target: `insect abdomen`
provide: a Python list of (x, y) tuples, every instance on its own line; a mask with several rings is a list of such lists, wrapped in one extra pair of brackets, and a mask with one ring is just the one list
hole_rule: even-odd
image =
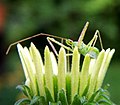
[(91, 47), (89, 51), (88, 50), (88, 54), (89, 54), (91, 58), (96, 59), (99, 53), (99, 50), (95, 47)]

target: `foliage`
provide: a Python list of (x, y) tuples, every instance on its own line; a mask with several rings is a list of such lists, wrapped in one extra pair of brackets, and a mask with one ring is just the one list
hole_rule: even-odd
[(72, 100), (71, 104), (68, 103), (67, 97), (68, 97), (63, 89), (58, 92), (57, 98), (57, 102), (54, 102), (52, 98), (48, 89), (46, 88), (47, 89), (46, 94), (49, 94), (45, 96), (48, 98), (46, 98), (43, 96), (35, 96), (30, 94), (32, 93), (29, 93), (30, 91), (29, 92), (30, 88), (28, 86), (24, 85), (19, 85), (19, 89), (28, 97), (29, 96), (31, 96), (31, 98), (24, 98), (19, 100), (14, 104), (17, 105), (27, 105), (25, 104), (33, 105), (114, 105), (116, 104), (112, 103), (109, 97), (109, 94), (106, 88), (102, 89), (102, 88), (97, 91), (93, 94), (89, 100), (88, 100), (86, 96), (84, 96), (80, 97), (77, 93), (74, 97), (73, 102)]

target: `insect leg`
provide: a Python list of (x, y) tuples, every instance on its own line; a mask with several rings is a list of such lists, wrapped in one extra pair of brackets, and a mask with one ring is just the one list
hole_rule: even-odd
[(88, 44), (88, 46), (92, 47), (90, 46), (94, 47), (96, 43), (98, 36), (99, 38), (101, 49), (103, 49), (102, 41), (100, 35), (100, 33), (97, 29), (94, 36), (92, 39)]
[(96, 30), (98, 34), (99, 39), (101, 47), (102, 50), (103, 48), (102, 39), (101, 38), (99, 30)]
[(96, 43), (98, 37), (97, 34), (98, 31), (96, 30), (94, 37), (95, 37), (92, 44), (92, 47), (94, 47)]
[(9, 45), (9, 46), (6, 52), (6, 56), (8, 54), (12, 46), (16, 45), (17, 44), (28, 40), (39, 36), (47, 36), (54, 37), (54, 38), (66, 40), (66, 38), (64, 38), (57, 36), (52, 35), (43, 33), (39, 33), (39, 34), (34, 35), (23, 39), (15, 42)]
[(49, 38), (47, 37), (48, 42), (53, 50), (56, 56), (58, 56), (58, 54), (54, 46)]
[[(100, 33), (97, 29), (94, 36), (96, 36), (100, 37), (99, 38), (101, 49), (103, 49), (102, 39), (101, 38)], [(97, 40), (97, 37), (96, 38), (93, 43), (93, 48)]]
[(96, 33), (98, 32), (96, 30), (95, 34), (91, 40), (91, 41), (86, 45), (90, 47), (93, 46), (93, 48), (95, 44), (98, 36), (97, 35)]
[(94, 47), (96, 43), (98, 37), (96, 37), (92, 45), (92, 47)]
[(61, 43), (57, 41), (53, 38), (47, 37), (47, 40), (51, 41), (55, 43), (64, 48), (67, 50), (71, 51), (72, 52), (74, 51), (69, 47), (68, 47)]

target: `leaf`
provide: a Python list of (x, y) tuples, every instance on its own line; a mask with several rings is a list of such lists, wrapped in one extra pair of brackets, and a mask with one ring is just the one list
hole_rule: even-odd
[(85, 89), (82, 95), (82, 96), (86, 96), (87, 93), (89, 88), (89, 82)]
[(86, 105), (86, 104), (88, 101), (85, 96), (81, 97), (80, 96), (80, 100), (82, 105)]
[(28, 98), (24, 98), (19, 100), (13, 105), (26, 105), (30, 103), (30, 100)]
[(68, 105), (66, 94), (64, 90), (63, 89), (59, 91), (58, 95), (58, 99), (61, 103), (61, 105)]
[(49, 102), (49, 105), (62, 105), (61, 102), (58, 101), (57, 103)]
[(54, 96), (55, 102), (57, 102), (58, 90), (58, 80), (56, 75), (53, 76), (53, 80), (54, 92)]
[(53, 99), (51, 94), (47, 87), (45, 87), (46, 96), (47, 102), (47, 103), (52, 102), (53, 102)]
[(73, 101), (71, 105), (81, 105), (80, 96), (79, 95), (75, 95)]
[(108, 89), (108, 87), (105, 87), (104, 89), (100, 88), (98, 91), (98, 93), (95, 97), (94, 101), (100, 104), (101, 105), (114, 105), (114, 104), (110, 99), (108, 91), (106, 89)]
[(39, 102), (40, 98), (40, 96), (34, 96), (30, 103), (30, 105), (34, 105), (35, 103)]
[(98, 103), (101, 105), (113, 105), (111, 102), (103, 99), (101, 99)]
[(44, 96), (41, 96), (40, 99), (39, 103), (40, 101), (40, 105), (48, 105), (46, 101)]
[(71, 102), (71, 77), (70, 73), (67, 73), (66, 78), (66, 95), (68, 103), (69, 105)]
[(26, 85), (19, 85), (15, 88), (18, 89), (24, 93), (24, 95), (25, 95), (30, 98), (32, 98), (32, 92), (28, 86)]
[(96, 96), (99, 94), (100, 90), (99, 90), (95, 92), (94, 92), (92, 96), (90, 97), (89, 102), (93, 102)]

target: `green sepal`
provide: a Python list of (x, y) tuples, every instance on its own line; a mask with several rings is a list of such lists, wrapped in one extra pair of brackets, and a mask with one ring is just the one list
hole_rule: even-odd
[(58, 101), (62, 102), (61, 103), (61, 105), (68, 105), (66, 94), (64, 90), (63, 89), (59, 91), (58, 96)]
[(97, 101), (100, 105), (104, 105), (102, 104), (107, 105), (115, 105), (110, 99), (110, 97), (108, 91), (105, 89), (101, 89), (103, 88), (99, 89), (99, 92), (95, 100), (96, 100), (96, 103)]
[[(80, 97), (80, 95), (76, 94), (74, 97), (74, 99), (71, 105), (90, 105), (92, 104), (88, 104), (88, 101), (86, 97), (84, 96)], [(95, 104), (94, 103), (94, 105), (95, 105)]]
[(24, 93), (24, 95), (25, 95), (30, 98), (32, 98), (33, 97), (32, 92), (28, 86), (26, 85), (19, 85), (15, 88), (18, 89)]
[(92, 96), (90, 97), (89, 102), (93, 102), (94, 101), (96, 96), (98, 95), (99, 97), (99, 90), (95, 92), (94, 92)]
[(75, 95), (73, 101), (71, 105), (81, 105), (80, 97), (77, 93), (77, 95)]
[(38, 104), (40, 100), (40, 96), (34, 96), (31, 100), (30, 105), (32, 105), (36, 104), (37, 105)]
[(110, 99), (108, 91), (105, 89), (100, 88), (99, 90), (94, 93), (88, 101), (90, 102), (88, 103), (90, 103), (94, 102), (99, 104), (100, 105), (115, 105)]
[(87, 100), (85, 96), (81, 97), (80, 96), (80, 100), (82, 105), (87, 105), (84, 103), (87, 103)]
[(87, 93), (89, 88), (89, 82), (88, 84), (84, 90), (83, 94), (82, 95), (82, 96), (86, 96)]
[(29, 105), (30, 101), (28, 98), (25, 98), (21, 99), (14, 103), (16, 104), (13, 105)]
[(44, 96), (34, 96), (30, 103), (30, 105), (47, 105), (47, 103)]
[(56, 102), (58, 103), (49, 102), (49, 105), (62, 105), (60, 101)]
[(46, 98), (48, 105), (49, 103), (50, 102), (54, 102), (51, 94), (47, 87), (45, 87)]
[(58, 90), (58, 80), (56, 75), (53, 75), (53, 79), (54, 91), (54, 96), (55, 102), (57, 102)]
[(66, 75), (66, 94), (68, 102), (69, 105), (71, 102), (71, 75), (72, 74), (68, 73)]
[(44, 96), (40, 96), (40, 104), (38, 105), (48, 105), (46, 101)]

